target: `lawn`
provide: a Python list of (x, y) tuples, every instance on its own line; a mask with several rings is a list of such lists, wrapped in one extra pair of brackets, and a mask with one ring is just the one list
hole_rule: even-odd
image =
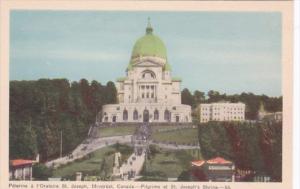
[(182, 129), (186, 129), (185, 126), (179, 125), (163, 125), (161, 126), (151, 126), (151, 130), (154, 132), (166, 130)]
[(196, 128), (186, 128), (188, 129), (183, 129), (170, 131), (160, 132), (154, 132), (152, 135), (152, 139), (159, 142), (175, 142), (178, 144), (183, 144), (198, 143), (198, 129)]
[(102, 137), (119, 136), (130, 135), (132, 135), (135, 131), (136, 127), (134, 126), (121, 126), (119, 127), (113, 127), (99, 128), (99, 132), (98, 132), (101, 138)]
[(142, 175), (147, 175), (147, 173), (155, 172), (161, 175), (165, 175), (168, 178), (176, 178), (184, 171), (188, 170), (190, 167), (190, 163), (193, 159), (194, 160), (202, 159), (200, 152), (197, 150), (165, 150), (160, 149), (154, 156), (150, 156), (146, 162), (146, 171), (147, 172)]
[(111, 175), (112, 173), (113, 164), (114, 158), (114, 152), (119, 151), (123, 154), (124, 158), (128, 158), (129, 156), (133, 151), (131, 147), (125, 145), (117, 144), (119, 145), (115, 145), (107, 147), (102, 148), (96, 151), (91, 153), (83, 158), (59, 167), (53, 171), (53, 177), (60, 177), (69, 179), (73, 180), (75, 177), (76, 172), (82, 172), (84, 176), (89, 175), (95, 176), (99, 176), (104, 173), (100, 171), (100, 170), (102, 166), (102, 170), (105, 169), (107, 175)]

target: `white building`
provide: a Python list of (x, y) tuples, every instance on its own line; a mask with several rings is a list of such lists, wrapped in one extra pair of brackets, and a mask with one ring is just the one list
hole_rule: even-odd
[(153, 30), (149, 22), (148, 24), (145, 35), (137, 40), (133, 48), (129, 64), (126, 71), (126, 77), (119, 78), (116, 83), (118, 99), (119, 104), (112, 104), (104, 105), (102, 109), (102, 122), (191, 122), (191, 107), (188, 105), (182, 105), (181, 102), (181, 88), (180, 90), (181, 79), (179, 78), (172, 77), (170, 65), (167, 58), (167, 51), (165, 45), (159, 37), (153, 34)]
[(232, 103), (224, 102), (222, 103), (200, 104), (200, 113), (200, 122), (202, 123), (210, 121), (241, 121), (245, 120), (245, 104), (243, 103)]
[(261, 103), (260, 108), (258, 114), (258, 120), (264, 120), (275, 121), (277, 122), (282, 121), (282, 112), (269, 112), (265, 110), (263, 103)]
[(32, 167), (35, 162), (34, 160), (16, 159), (12, 160), (10, 160), (9, 169), (9, 179), (12, 180), (32, 180)]

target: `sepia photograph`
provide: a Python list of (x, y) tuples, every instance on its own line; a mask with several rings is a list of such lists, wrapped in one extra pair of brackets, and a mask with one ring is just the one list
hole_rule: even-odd
[[(87, 188), (104, 188), (96, 183), (111, 183), (115, 181), (132, 181), (143, 184), (135, 188), (151, 189), (155, 188), (142, 183), (178, 183), (182, 182), (199, 183), (225, 183), (217, 189), (231, 189), (226, 183), (283, 183), (284, 177), (284, 164), (291, 159), (285, 158), (283, 145), (287, 144), (284, 138), (285, 127), (291, 128), (290, 109), (288, 105), (291, 91), (290, 84), (287, 75), (291, 67), (285, 64), (286, 31), (282, 27), (287, 24), (281, 11), (185, 10), (147, 10), (100, 9), (62, 10), (19, 8), (9, 10), (8, 90), (8, 159), (7, 163), (10, 188), (21, 188), (17, 181), (48, 181), (62, 183), (66, 181), (79, 181), (83, 184), (93, 180), (94, 185), (81, 185)], [(39, 188), (47, 188), (47, 185), (30, 185)], [(66, 185), (51, 185), (52, 188), (60, 188)], [(73, 184), (71, 188), (82, 188)], [(198, 186), (202, 189), (216, 189), (202, 187)]]

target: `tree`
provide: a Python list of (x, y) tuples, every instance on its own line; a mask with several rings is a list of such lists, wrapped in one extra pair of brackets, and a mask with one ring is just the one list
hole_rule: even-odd
[(195, 106), (194, 101), (194, 99), (192, 95), (188, 89), (186, 87), (185, 89), (183, 89), (182, 93), (181, 91), (182, 104), (186, 104), (194, 107)]
[(53, 173), (52, 169), (51, 169), (47, 167), (43, 164), (38, 163), (38, 164), (33, 165), (33, 171), (32, 169), (33, 174), (34, 175), (32, 175), (35, 180), (45, 181), (53, 175)]
[(10, 132), (10, 158), (34, 158), (39, 151), (41, 162), (56, 158), (60, 155), (60, 148), (56, 147), (60, 145), (60, 135), (63, 130), (63, 153), (66, 154), (73, 150), (77, 145), (83, 141), (87, 134), (90, 125), (94, 123), (96, 116), (103, 104), (116, 103), (116, 89), (113, 82), (108, 82), (106, 87), (96, 81), (92, 81), (91, 86), (86, 79), (82, 79), (78, 82), (74, 81), (71, 85), (67, 79), (40, 79), (36, 81), (10, 81), (10, 99), (9, 118), (10, 124), (9, 128)]
[(104, 99), (105, 104), (112, 104), (117, 103), (117, 91), (115, 86), (113, 82), (109, 81), (106, 85), (106, 88), (104, 94), (105, 94)]
[(205, 101), (205, 93), (203, 92), (201, 92), (197, 90), (193, 92), (195, 93), (193, 94), (194, 98), (194, 102), (196, 106), (201, 103)]

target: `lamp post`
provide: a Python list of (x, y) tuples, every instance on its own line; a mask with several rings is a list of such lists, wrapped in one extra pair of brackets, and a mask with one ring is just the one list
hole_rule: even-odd
[(62, 158), (62, 131), (61, 129), (60, 137), (61, 141), (60, 139), (60, 158)]

